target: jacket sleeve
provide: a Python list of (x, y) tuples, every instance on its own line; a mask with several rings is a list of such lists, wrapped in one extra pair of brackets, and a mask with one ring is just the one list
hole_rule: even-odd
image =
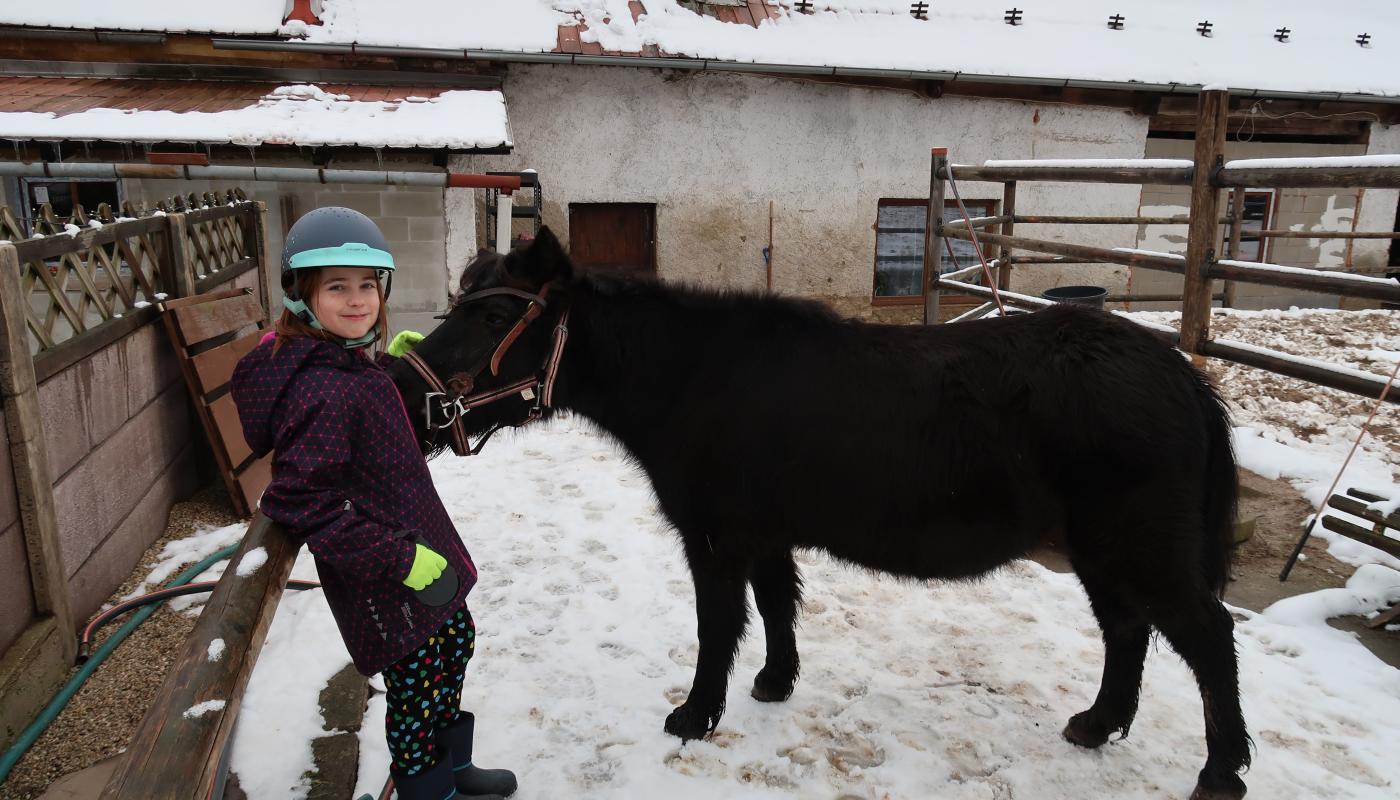
[(357, 408), (340, 398), (323, 396), (301, 399), (288, 410), (278, 429), (273, 477), (258, 505), (264, 514), (307, 543), (308, 549), (320, 560), (327, 562), (349, 579), (400, 581), (409, 574), (415, 552), (412, 541), (395, 538), (394, 531), (362, 515), (354, 506), (354, 487), (347, 484), (353, 456), (351, 432), (357, 424)]

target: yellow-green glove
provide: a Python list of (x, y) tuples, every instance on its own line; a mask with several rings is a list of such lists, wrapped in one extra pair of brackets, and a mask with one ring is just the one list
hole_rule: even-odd
[(423, 334), (409, 330), (404, 330), (394, 336), (387, 348), (387, 353), (393, 357), (400, 358), (411, 350), (426, 337)]
[(447, 565), (446, 559), (431, 549), (420, 544), (415, 544), (416, 551), (414, 561), (409, 574), (401, 583), (416, 591), (421, 591), (440, 577)]

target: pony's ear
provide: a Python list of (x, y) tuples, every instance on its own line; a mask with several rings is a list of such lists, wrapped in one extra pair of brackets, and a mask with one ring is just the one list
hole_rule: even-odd
[(538, 286), (551, 281), (567, 281), (573, 277), (572, 263), (560, 242), (547, 226), (542, 228), (531, 242), (513, 250), (504, 262), (508, 274), (516, 279), (525, 281), (531, 285)]

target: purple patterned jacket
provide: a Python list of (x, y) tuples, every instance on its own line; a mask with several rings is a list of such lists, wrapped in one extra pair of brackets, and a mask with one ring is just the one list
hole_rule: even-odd
[[(326, 598), (358, 671), (372, 676), (417, 649), (464, 603), (477, 572), (436, 491), (397, 390), (382, 368), (362, 353), (308, 337), (290, 337), (274, 356), (274, 340), (266, 340), (237, 363), (231, 388), (247, 442), (256, 456), (274, 452), (272, 478), (259, 503), (261, 511), (307, 545), (315, 559)], [(459, 594), (451, 603), (435, 608), (421, 603), (401, 581), (410, 573), (415, 545), (394, 535), (410, 529), (421, 533), (432, 548), (445, 557), (460, 579)]]

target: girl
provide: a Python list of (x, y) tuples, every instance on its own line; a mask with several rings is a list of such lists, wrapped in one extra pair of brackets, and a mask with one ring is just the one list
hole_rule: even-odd
[[(475, 629), (465, 601), (477, 572), (436, 492), (398, 392), (380, 364), (368, 357), (368, 346), (387, 335), (385, 300), (394, 263), (381, 232), (368, 217), (347, 208), (314, 209), (289, 230), (281, 262), (285, 309), (271, 334), (236, 365), (232, 390), (246, 439), (256, 456), (273, 452), (273, 477), (259, 503), (261, 511), (307, 545), (315, 560), (326, 598), (357, 669), (365, 675), (383, 672), (388, 699), (386, 725), (393, 780), (401, 800), (509, 796), (517, 786), (509, 770), (481, 770), (471, 763), (474, 716), (459, 709), (465, 666), (473, 654)], [(400, 356), (421, 336), (405, 331), (390, 344), (389, 353)]]

